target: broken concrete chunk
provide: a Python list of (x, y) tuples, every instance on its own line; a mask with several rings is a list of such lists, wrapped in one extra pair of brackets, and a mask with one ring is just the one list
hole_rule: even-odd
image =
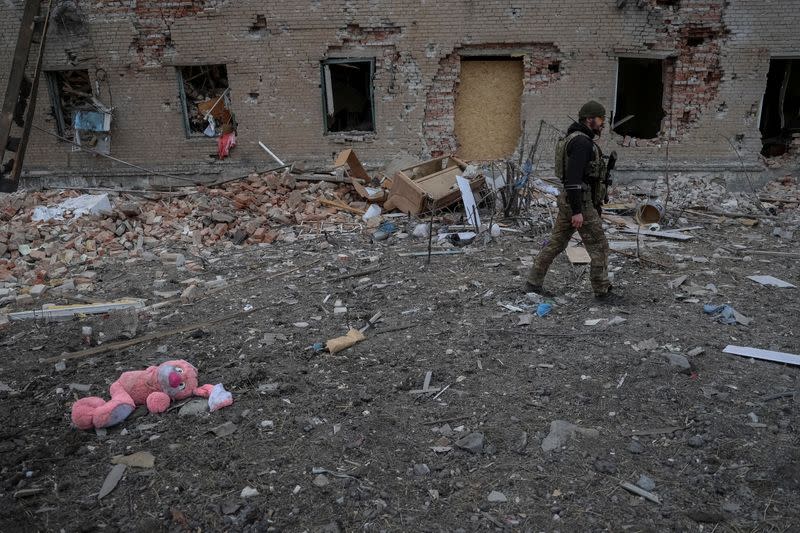
[(232, 422), (229, 421), (216, 427), (209, 430), (214, 433), (217, 438), (228, 436), (232, 434), (237, 431), (238, 427)]
[(543, 451), (552, 451), (561, 447), (570, 439), (578, 435), (593, 438), (599, 437), (599, 433), (596, 429), (588, 428), (582, 428), (563, 420), (556, 420), (551, 423), (550, 432), (541, 444)]
[(474, 432), (466, 435), (455, 441), (456, 446), (462, 449), (464, 449), (474, 454), (482, 453), (485, 439), (484, 434), (480, 432)]
[(141, 451), (128, 455), (119, 455), (112, 457), (111, 464), (120, 464), (134, 467), (145, 468), (154, 468), (155, 457), (149, 452), (145, 451)]
[(241, 490), (240, 497), (243, 498), (250, 498), (259, 495), (259, 493), (257, 489), (247, 486)]
[(40, 296), (47, 290), (47, 286), (42, 284), (37, 284), (32, 286), (29, 292), (30, 295), (35, 298)]
[(178, 413), (180, 417), (191, 416), (199, 416), (205, 414), (209, 412), (208, 408), (208, 404), (207, 400), (201, 399), (193, 399), (181, 407)]
[(182, 303), (187, 304), (195, 300), (199, 296), (200, 292), (199, 288), (195, 285), (191, 285), (185, 289), (181, 294), (180, 298)]
[(636, 485), (646, 491), (651, 492), (655, 489), (656, 485), (652, 479), (647, 476), (642, 474), (636, 484)]
[(127, 467), (125, 464), (117, 464), (112, 469), (105, 479), (101, 488), (98, 494), (98, 499), (101, 499), (114, 490), (121, 479)]
[(422, 463), (424, 464), (415, 464), (414, 467), (414, 474), (418, 476), (425, 476), (431, 473), (430, 469), (427, 465), (427, 464)]
[(488, 496), (487, 500), (492, 503), (504, 503), (508, 501), (506, 496), (502, 492), (496, 491), (491, 491)]
[(691, 369), (691, 365), (688, 359), (684, 356), (679, 354), (669, 353), (665, 353), (664, 356), (668, 361), (670, 365), (679, 369), (682, 371), (688, 371)]
[(696, 347), (687, 352), (687, 356), (692, 357), (694, 357), (703, 354), (706, 350), (702, 347)]

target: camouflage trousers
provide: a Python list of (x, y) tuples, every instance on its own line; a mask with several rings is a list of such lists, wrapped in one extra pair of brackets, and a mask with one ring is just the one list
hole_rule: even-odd
[[(590, 268), (590, 279), (593, 291), (597, 296), (608, 292), (610, 285), (608, 278), (608, 262), (609, 246), (603, 231), (601, 217), (586, 194), (582, 208), (584, 221), (582, 227), (577, 230), (591, 259)], [(552, 233), (548, 242), (538, 255), (528, 275), (528, 282), (533, 285), (542, 285), (548, 270), (556, 256), (565, 250), (575, 230), (571, 223), (572, 211), (565, 194), (563, 191), (558, 199), (558, 213)]]

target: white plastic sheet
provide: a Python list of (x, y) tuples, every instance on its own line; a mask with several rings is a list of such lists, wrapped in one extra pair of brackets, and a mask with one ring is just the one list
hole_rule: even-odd
[(107, 194), (100, 195), (82, 195), (78, 197), (68, 199), (54, 207), (38, 206), (34, 208), (31, 219), (34, 221), (63, 220), (63, 216), (65, 212), (72, 211), (74, 220), (86, 214), (92, 215), (109, 214), (112, 212), (112, 207)]

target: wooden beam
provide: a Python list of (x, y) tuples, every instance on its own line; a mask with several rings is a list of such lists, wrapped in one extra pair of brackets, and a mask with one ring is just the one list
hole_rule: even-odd
[[(11, 128), (13, 117), (13, 113), (17, 103), (22, 83), (25, 75), (25, 71), (35, 26), (35, 18), (38, 13), (40, 4), (38, 0), (26, 0), (24, 7), (10, 74), (0, 115), (0, 154), (4, 155)], [(0, 157), (1, 164), (4, 157)]]
[(40, 40), (40, 45), (37, 58), (31, 92), (24, 119), (23, 134), (16, 154), (10, 182), (10, 186), (16, 189), (20, 177), (30, 133), (35, 111), (36, 103), (45, 47), (51, 12), (52, 0), (48, 0), (47, 11), (42, 29)]

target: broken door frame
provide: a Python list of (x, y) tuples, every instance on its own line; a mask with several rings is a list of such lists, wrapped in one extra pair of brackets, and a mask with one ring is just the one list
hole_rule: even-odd
[[(662, 66), (662, 83), (664, 87), (664, 93), (667, 93), (666, 81), (663, 70), (666, 67), (667, 61), (674, 60), (678, 54), (674, 51), (664, 51), (660, 52), (640, 53), (622, 53), (614, 55), (614, 78), (611, 109), (612, 109), (611, 121), (616, 121), (620, 119), (617, 115), (617, 106), (619, 83), (619, 69), (620, 59), (646, 59), (659, 60), (663, 61)], [(671, 136), (672, 123), (666, 132), (664, 130), (664, 121), (672, 115), (668, 111), (662, 119), (662, 123), (659, 132), (659, 136), (665, 134)], [(663, 101), (666, 95), (662, 94), (662, 105), (666, 103), (665, 112), (672, 106), (672, 90), (670, 90), (670, 102)], [(612, 123), (609, 126), (609, 133), (617, 135), (611, 128)]]
[[(323, 135), (340, 135), (366, 133), (372, 134), (377, 132), (377, 119), (375, 102), (374, 85), (375, 67), (376, 61), (375, 57), (369, 56), (367, 57), (337, 57), (324, 59), (320, 61), (320, 80), (323, 120)], [(326, 66), (334, 64), (347, 64), (350, 63), (368, 63), (370, 67), (369, 76), (369, 95), (371, 110), (372, 126), (372, 130), (329, 131), (328, 126), (328, 93), (333, 90), (328, 84), (327, 78), (330, 78), (329, 71)]]

